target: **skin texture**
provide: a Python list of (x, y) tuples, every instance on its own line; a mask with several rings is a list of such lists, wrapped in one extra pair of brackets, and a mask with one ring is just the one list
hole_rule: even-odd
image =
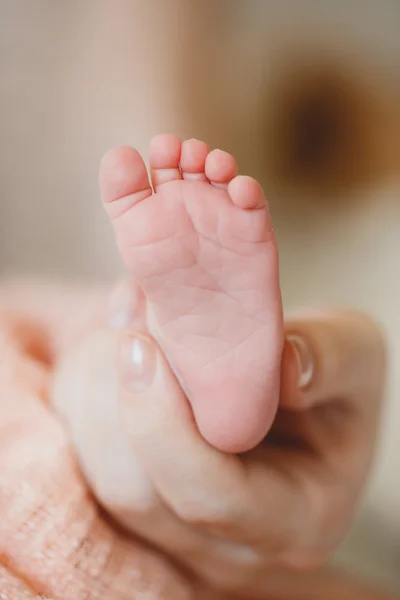
[(198, 428), (209, 443), (225, 452), (245, 452), (256, 446), (266, 435), (274, 419), (279, 399), (279, 371), (283, 342), (283, 317), (279, 283), (277, 246), (265, 197), (259, 183), (250, 177), (238, 176), (236, 162), (231, 155), (220, 150), (209, 151), (205, 143), (197, 140), (187, 140), (183, 143), (175, 136), (166, 134), (154, 137), (150, 146), (151, 186), (143, 158), (132, 148), (120, 147), (109, 151), (103, 159), (100, 171), (100, 185), (104, 206), (112, 223), (122, 260), (145, 294), (154, 325), (153, 332), (174, 370), (189, 399)]
[[(140, 328), (140, 335), (128, 326), (117, 329), (102, 329), (92, 333), (58, 368), (55, 391), (56, 404), (69, 428), (85, 473), (102, 505), (126, 528), (141, 535), (184, 564), (215, 588), (230, 593), (239, 592), (247, 598), (262, 599), (266, 593), (278, 598), (290, 594), (285, 582), (292, 581), (292, 594), (309, 580), (294, 572), (313, 570), (322, 566), (347, 532), (370, 466), (379, 418), (385, 369), (385, 348), (378, 327), (364, 315), (354, 312), (325, 312), (293, 317), (286, 321), (287, 340), (283, 354), (281, 408), (270, 435), (261, 446), (241, 458), (219, 452), (204, 441), (191, 418), (190, 406), (156, 343), (146, 331), (144, 298), (133, 284), (126, 284), (127, 297), (136, 298), (136, 313), (112, 315), (111, 322), (131, 323)], [(302, 372), (311, 359), (313, 370), (306, 387), (298, 389), (299, 367), (292, 341), (301, 339), (307, 350)], [(119, 288), (119, 295), (123, 314), (129, 304)], [(142, 356), (141, 365), (129, 363), (128, 356)], [(64, 391), (74, 385), (73, 404)], [(118, 309), (114, 298), (113, 311)]]
[[(1, 345), (0, 379), (2, 392), (0, 407), (1, 419), (0, 474), (0, 587), (3, 599), (10, 600), (36, 598), (39, 593), (50, 599), (65, 599), (82, 597), (119, 599), (132, 598), (192, 598), (207, 600), (249, 599), (250, 595), (223, 594), (192, 578), (184, 578), (172, 564), (142, 543), (130, 539), (111, 524), (97, 508), (82, 479), (72, 449), (63, 429), (47, 407), (52, 362), (37, 357), (48, 355), (47, 348), (60, 338), (60, 328), (54, 325), (50, 338), (43, 329), (44, 314), (50, 317), (52, 301), (57, 300), (58, 290), (50, 290), (46, 302), (36, 304), (37, 318), (32, 313), (35, 288), (30, 295), (25, 287), (23, 296), (19, 298), (20, 311), (12, 313), (9, 306), (0, 319)], [(280, 600), (347, 597), (353, 600), (388, 600), (395, 597), (378, 592), (333, 572), (320, 571), (309, 575), (270, 573), (269, 578), (277, 588), (269, 593), (266, 589), (262, 597)], [(80, 298), (81, 303), (91, 302), (92, 294)], [(74, 390), (70, 388), (70, 404), (75, 403)], [(59, 313), (59, 302), (54, 302), (53, 313)], [(79, 301), (79, 292), (75, 291), (71, 296)], [(143, 592), (142, 584), (147, 583), (151, 587)], [(74, 313), (72, 303), (68, 313)], [(367, 450), (366, 442), (361, 453)], [(6, 295), (12, 295), (9, 287)]]

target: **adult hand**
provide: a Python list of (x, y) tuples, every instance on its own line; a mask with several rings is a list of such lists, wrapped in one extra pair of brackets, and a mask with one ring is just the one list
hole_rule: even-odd
[(385, 349), (378, 327), (364, 315), (353, 312), (333, 312), (288, 319), (286, 326), (287, 335), (282, 364), (282, 406), (273, 429), (263, 444), (255, 450), (239, 457), (220, 453), (208, 445), (199, 434), (187, 401), (170, 368), (153, 338), (147, 333), (140, 313), (124, 321), (133, 323), (130, 329), (100, 331), (92, 335), (60, 368), (56, 388), (57, 405), (67, 419), (86, 474), (101, 503), (123, 525), (173, 556), (217, 589), (239, 592), (247, 598), (283, 597), (287, 599), (300, 597), (302, 586), (309, 585), (309, 576), (294, 572), (315, 568), (324, 563), (346, 533), (370, 467), (381, 407), (385, 368)]

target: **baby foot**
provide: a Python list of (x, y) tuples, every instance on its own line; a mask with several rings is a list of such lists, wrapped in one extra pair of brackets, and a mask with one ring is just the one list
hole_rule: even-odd
[(281, 351), (283, 343), (283, 319), (278, 273), (278, 254), (266, 200), (259, 184), (254, 179), (236, 175), (236, 163), (231, 155), (219, 150), (210, 151), (204, 142), (193, 140), (182, 142), (173, 135), (161, 135), (152, 140), (150, 150), (151, 186), (144, 162), (136, 150), (126, 147), (115, 148), (107, 153), (102, 162), (100, 180), (103, 201), (114, 228), (120, 253), (127, 267), (146, 295), (152, 329), (187, 394), (199, 429), (209, 443), (226, 452), (246, 452), (261, 441), (271, 426), (278, 404)]

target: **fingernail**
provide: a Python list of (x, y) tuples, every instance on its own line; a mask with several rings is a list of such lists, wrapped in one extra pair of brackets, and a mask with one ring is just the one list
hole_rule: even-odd
[(143, 295), (139, 287), (131, 281), (125, 280), (118, 284), (111, 295), (109, 303), (109, 326), (114, 329), (121, 329), (129, 327), (136, 329), (143, 329), (145, 321), (145, 308)]
[(303, 389), (309, 385), (313, 377), (314, 369), (313, 360), (307, 345), (303, 338), (294, 334), (290, 334), (285, 338), (292, 348), (298, 368), (298, 376), (297, 389)]
[(147, 336), (137, 335), (127, 336), (121, 341), (120, 352), (120, 372), (122, 385), (129, 391), (135, 393), (139, 393), (143, 392), (151, 386), (155, 375), (157, 358), (155, 346)]

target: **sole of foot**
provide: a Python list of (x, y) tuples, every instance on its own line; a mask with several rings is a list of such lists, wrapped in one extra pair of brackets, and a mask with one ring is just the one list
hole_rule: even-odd
[(259, 183), (250, 177), (238, 176), (234, 157), (220, 150), (210, 151), (205, 143), (194, 139), (182, 142), (175, 136), (167, 134), (154, 137), (150, 147), (150, 178), (141, 155), (130, 147), (117, 147), (107, 153), (101, 164), (100, 181), (102, 200), (114, 229), (120, 254), (131, 275), (144, 291), (154, 334), (187, 394), (200, 432), (209, 443), (225, 452), (245, 452), (257, 445), (266, 435), (274, 419), (279, 399), (280, 364), (283, 344), (283, 321), (278, 266), (278, 253), (266, 199)]

